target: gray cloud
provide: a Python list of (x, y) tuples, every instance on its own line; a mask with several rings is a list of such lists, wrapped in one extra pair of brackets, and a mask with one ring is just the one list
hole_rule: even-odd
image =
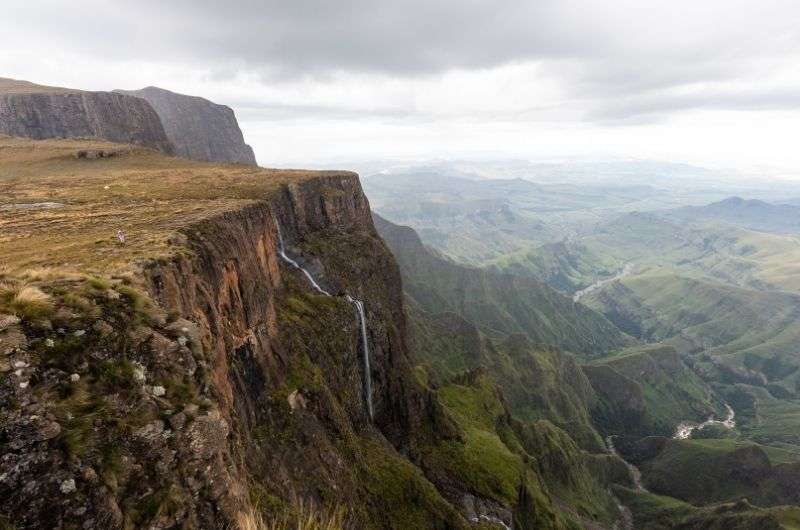
[[(454, 69), (486, 69), (514, 63), (540, 62), (542, 75), (559, 81), (566, 96), (588, 120), (631, 122), (693, 108), (798, 108), (796, 97), (775, 96), (775, 87), (750, 88), (750, 93), (724, 93), (698, 85), (757, 79), (775, 63), (792, 57), (800, 47), (800, 4), (793, 0), (721, 0), (657, 2), (638, 0), (319, 0), (242, 0), (225, 2), (208, 0), (126, 0), (111, 2), (95, 0), (68, 3), (63, 0), (12, 1), (0, 26), (0, 32), (46, 42), (50, 47), (114, 61), (137, 60), (202, 68), (212, 80), (234, 79), (243, 74), (273, 85), (308, 77), (323, 85), (340, 74), (377, 74), (405, 80), (435, 75)], [(330, 109), (311, 104), (275, 107), (273, 115), (288, 116), (293, 111), (306, 115), (317, 110), (344, 118), (359, 109)], [(375, 115), (411, 115), (416, 109), (371, 108)], [(672, 96), (671, 90), (690, 85), (697, 87), (691, 95)], [(252, 115), (271, 116), (262, 109)]]

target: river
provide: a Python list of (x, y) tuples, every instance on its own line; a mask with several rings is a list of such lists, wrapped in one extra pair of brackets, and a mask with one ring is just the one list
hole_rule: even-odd
[(709, 425), (721, 425), (728, 429), (734, 428), (736, 424), (734, 419), (735, 415), (735, 411), (726, 402), (725, 406), (727, 410), (727, 416), (725, 420), (718, 420), (714, 419), (713, 415), (706, 421), (698, 424), (691, 422), (684, 422), (678, 425), (675, 433), (673, 437), (675, 439), (687, 439), (691, 437), (693, 431), (701, 429)]
[(581, 290), (574, 293), (573, 298), (573, 302), (577, 302), (584, 296), (598, 289), (604, 285), (620, 279), (628, 275), (633, 271), (634, 265), (633, 263), (626, 263), (623, 267), (617, 274), (611, 277), (600, 280)]

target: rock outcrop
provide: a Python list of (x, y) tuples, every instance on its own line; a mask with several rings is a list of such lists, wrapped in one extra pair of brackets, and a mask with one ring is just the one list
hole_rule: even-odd
[(94, 137), (116, 142), (150, 147), (169, 154), (173, 153), (173, 148), (156, 113), (147, 101), (140, 98), (112, 92), (94, 92), (43, 86), (23, 81), (0, 78), (0, 134), (38, 139)]
[(233, 110), (227, 106), (216, 104), (204, 98), (180, 94), (156, 87), (148, 87), (140, 90), (130, 91), (118, 90), (114, 92), (140, 97), (148, 101), (159, 115), (167, 135), (175, 147), (176, 154), (190, 159), (213, 162), (230, 162), (256, 165), (255, 155), (251, 147), (245, 143)]

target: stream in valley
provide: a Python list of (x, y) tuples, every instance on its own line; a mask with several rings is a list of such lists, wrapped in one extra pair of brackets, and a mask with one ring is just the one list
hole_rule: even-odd
[(689, 439), (695, 430), (699, 430), (710, 425), (721, 425), (728, 429), (733, 429), (736, 424), (734, 419), (735, 415), (735, 411), (726, 403), (727, 416), (725, 420), (718, 420), (714, 419), (713, 415), (707, 420), (701, 423), (683, 422), (679, 424), (673, 437), (675, 439)]
[(614, 276), (600, 280), (581, 290), (574, 293), (573, 298), (573, 302), (577, 302), (586, 295), (598, 289), (604, 285), (620, 279), (628, 275), (633, 271), (634, 265), (633, 263), (628, 263)]

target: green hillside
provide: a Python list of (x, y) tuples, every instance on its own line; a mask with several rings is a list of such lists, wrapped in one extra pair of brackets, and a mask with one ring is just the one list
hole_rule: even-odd
[(716, 502), (746, 499), (759, 506), (775, 506), (800, 503), (800, 491), (796, 487), (800, 474), (800, 460), (790, 453), (751, 443), (732, 440), (696, 440), (645, 439), (620, 447), (629, 459), (636, 462), (642, 472), (645, 485), (653, 492), (667, 495), (697, 505), (704, 505)]
[(625, 350), (611, 357), (582, 366), (598, 396), (592, 414), (595, 421), (607, 434), (653, 434), (672, 435), (678, 423), (689, 420), (703, 420), (716, 411), (721, 409), (708, 385), (685, 363), (674, 349), (668, 346), (645, 346)]
[(601, 312), (621, 328), (645, 340), (663, 342), (685, 353), (704, 353), (702, 367), (718, 372), (718, 379), (723, 382), (742, 382), (764, 386), (768, 383), (781, 386), (788, 395), (793, 395), (796, 389), (800, 359), (794, 358), (800, 338), (800, 295), (776, 291), (756, 291), (682, 276), (666, 271), (654, 271), (624, 279), (586, 297), (585, 303)]
[(406, 293), (420, 308), (430, 313), (453, 312), (472, 322), (489, 337), (500, 337), (515, 333), (526, 333), (534, 343), (545, 344), (588, 356), (595, 356), (631, 344), (631, 340), (604, 317), (580, 304), (576, 304), (550, 287), (534, 279), (458, 265), (424, 246), (411, 228), (396, 226), (375, 215), (376, 227), (399, 263)]
[(534, 345), (522, 334), (512, 335), (505, 339), (494, 341), (488, 339), (473, 325), (452, 312), (435, 315), (420, 312), (412, 306), (409, 310), (410, 336), (413, 351), (420, 362), (426, 365), (430, 374), (439, 381), (449, 381), (466, 371), (482, 368), (495, 384), (500, 387), (510, 409), (516, 418), (525, 421), (547, 420), (567, 431), (581, 447), (596, 451), (604, 451), (604, 444), (592, 424), (589, 412), (596, 402), (596, 396), (588, 380), (572, 357), (554, 349)]
[(513, 419), (500, 391), (485, 371), (479, 369), (465, 374), (438, 388), (437, 394), (445, 416), (451, 421), (455, 431), (451, 441), (438, 442), (421, 450), (421, 465), (427, 475), (445, 491), (447, 483), (457, 483), (459, 488), (471, 489), (480, 497), (536, 513), (529, 528), (580, 528), (584, 519), (610, 524), (619, 518), (618, 508), (608, 488), (612, 481), (628, 482), (626, 470), (619, 460), (609, 455), (593, 455), (580, 450), (567, 433), (545, 420), (524, 422)]

